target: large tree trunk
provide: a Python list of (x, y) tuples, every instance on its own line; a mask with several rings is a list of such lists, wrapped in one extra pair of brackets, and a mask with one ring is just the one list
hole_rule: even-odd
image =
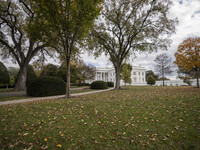
[(17, 81), (15, 88), (15, 91), (26, 91), (26, 86), (27, 74), (27, 70), (28, 64), (24, 64), (24, 65), (21, 66), (23, 67), (20, 67), (19, 73)]
[(197, 88), (199, 88), (199, 74), (198, 69), (196, 69), (196, 73), (197, 83)]
[(120, 65), (115, 65), (116, 79), (115, 89), (120, 89), (121, 88), (120, 85)]
[(66, 61), (67, 63), (67, 76), (66, 89), (66, 97), (69, 98), (70, 96), (70, 57), (68, 57)]

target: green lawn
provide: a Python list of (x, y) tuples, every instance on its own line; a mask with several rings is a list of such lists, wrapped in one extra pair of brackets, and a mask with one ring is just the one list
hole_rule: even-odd
[(181, 149), (200, 150), (200, 89), (189, 87), (126, 87), (125, 89), (116, 91), (111, 91), (83, 96), (75, 98), (59, 100), (51, 100), (21, 104), (6, 106), (0, 106), (0, 149), (139, 149), (157, 149), (162, 150)]
[(70, 86), (70, 88), (73, 88), (71, 89), (76, 88), (89, 88), (91, 86)]
[(94, 89), (87, 88), (89, 89), (76, 90), (71, 90), (71, 94), (80, 93), (86, 92), (97, 91)]
[[(0, 102), (8, 101), (15, 100), (25, 99), (30, 98), (34, 98), (34, 97), (20, 96), (3, 96), (5, 97), (0, 97)], [(93, 89), (83, 89), (81, 90), (73, 90), (72, 89), (71, 94), (80, 93), (88, 92), (93, 91), (97, 91)]]
[(31, 97), (23, 96), (6, 96), (4, 97), (0, 97), (0, 102), (8, 101), (15, 100), (26, 99)]
[(7, 88), (9, 89), (5, 88), (0, 88), (0, 93), (6, 93), (14, 91), (13, 90), (13, 88)]

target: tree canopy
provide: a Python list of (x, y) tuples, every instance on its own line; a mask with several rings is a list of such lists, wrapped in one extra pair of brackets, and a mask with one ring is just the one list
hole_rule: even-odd
[[(87, 80), (93, 79), (95, 75), (95, 71), (94, 67), (87, 65), (81, 60), (76, 60), (78, 61), (71, 62), (70, 66), (71, 78), (71, 83), (75, 84), (80, 85), (86, 81)], [(62, 63), (62, 64), (59, 68), (58, 73), (57, 71), (57, 76), (61, 78), (66, 82), (66, 76), (67, 68), (66, 63)]]
[(41, 76), (52, 76), (56, 77), (57, 75), (58, 67), (57, 66), (52, 64), (49, 64), (45, 66), (44, 67), (40, 75)]
[(123, 61), (136, 51), (142, 52), (146, 51), (147, 52), (157, 51), (159, 49), (167, 49), (167, 47), (170, 43), (169, 36), (175, 32), (176, 19), (169, 19), (168, 14), (171, 4), (172, 4), (170, 0), (162, 1), (164, 0), (106, 0), (104, 2), (103, 9), (99, 18), (96, 22), (94, 27), (91, 31), (91, 40), (89, 46), (91, 49), (95, 47), (96, 55), (101, 54), (102, 51), (109, 55), (110, 59), (113, 64), (115, 68), (116, 76), (116, 80), (115, 89), (120, 89), (120, 71)]
[(71, 58), (79, 52), (80, 43), (88, 33), (89, 30), (93, 24), (94, 19), (98, 16), (101, 9), (101, 0), (47, 0), (49, 1), (43, 0), (31, 0), (37, 4), (38, 9), (34, 10), (37, 12), (38, 20), (43, 23), (49, 32), (45, 32), (45, 38), (50, 38), (52, 42), (51, 46), (55, 48), (60, 55), (62, 60), (66, 60), (67, 68), (67, 77), (66, 96), (70, 98), (70, 64)]
[(155, 78), (151, 75), (149, 76), (148, 76), (147, 80), (147, 84), (150, 84), (151, 86), (155, 84), (156, 82)]
[(199, 87), (199, 82), (198, 77), (199, 79), (200, 63), (200, 39), (199, 37), (197, 38), (189, 38), (183, 41), (178, 47), (178, 49), (176, 53), (175, 52), (176, 61), (174, 63), (178, 65), (178, 67), (184, 69), (184, 70), (189, 72), (191, 71), (195, 71), (196, 73), (197, 83), (197, 87)]
[[(16, 90), (25, 90), (26, 88), (26, 80), (27, 68), (29, 63), (34, 56), (39, 55), (38, 51), (44, 51), (46, 46), (47, 46), (47, 43), (44, 43), (39, 40), (37, 35), (33, 36), (29, 33), (34, 31), (36, 30), (30, 30), (30, 28), (35, 22), (35, 13), (32, 8), (36, 6), (37, 5), (33, 5), (29, 2), (31, 1), (23, 0), (10, 1), (4, 0), (0, 0), (0, 46), (1, 50), (0, 51), (0, 55), (4, 58), (8, 58), (8, 57), (12, 58), (12, 61), (16, 62), (19, 66), (20, 69), (16, 87)], [(41, 32), (37, 32), (44, 26), (40, 25), (42, 26), (38, 26), (36, 34)]]
[(148, 70), (150, 71), (146, 71), (146, 82), (149, 76), (151, 76), (156, 80), (158, 80), (159, 76), (155, 74), (152, 70)]

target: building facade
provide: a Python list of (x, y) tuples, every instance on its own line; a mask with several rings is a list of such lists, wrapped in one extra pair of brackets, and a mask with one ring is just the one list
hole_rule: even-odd
[[(88, 83), (92, 83), (94, 81), (99, 80), (107, 82), (111, 82), (110, 81), (115, 83), (116, 82), (115, 77), (115, 71), (114, 67), (96, 67), (96, 71), (94, 80), (89, 80), (85, 81)], [(146, 79), (145, 68), (140, 66), (134, 66), (132, 67), (131, 78), (131, 85), (146, 85)], [(125, 84), (122, 79), (121, 81), (120, 79), (120, 84), (123, 85)]]

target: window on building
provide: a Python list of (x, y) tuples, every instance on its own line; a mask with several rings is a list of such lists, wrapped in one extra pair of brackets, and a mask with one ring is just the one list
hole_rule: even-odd
[(140, 75), (140, 71), (138, 74)]

